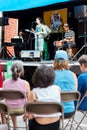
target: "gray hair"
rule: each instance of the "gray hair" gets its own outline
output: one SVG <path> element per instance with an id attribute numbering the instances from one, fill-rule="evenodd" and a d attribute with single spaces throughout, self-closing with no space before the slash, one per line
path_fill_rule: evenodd
<path id="1" fill-rule="evenodd" d="M 84 64 L 86 68 L 87 66 L 87 55 L 82 55 L 78 60 L 78 61 L 80 64 L 80 65 Z"/>
<path id="2" fill-rule="evenodd" d="M 18 80 L 16 79 L 20 76 L 23 76 L 24 74 L 23 62 L 21 61 L 14 61 L 11 68 L 12 73 L 12 77 L 14 80 Z M 21 75 L 18 74 L 21 72 Z"/>

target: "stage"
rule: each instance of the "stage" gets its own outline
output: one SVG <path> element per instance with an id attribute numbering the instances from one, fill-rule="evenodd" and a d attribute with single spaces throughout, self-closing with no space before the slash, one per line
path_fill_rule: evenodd
<path id="1" fill-rule="evenodd" d="M 31 87 L 33 87 L 33 85 L 31 79 L 34 72 L 37 66 L 44 64 L 45 65 L 49 66 L 53 66 L 53 60 L 49 60 L 47 61 L 23 61 L 24 71 L 25 71 L 24 76 L 23 78 L 27 80 L 30 84 Z M 77 74 L 77 76 L 81 73 L 79 63 L 76 61 L 69 61 L 69 64 L 68 64 L 71 71 L 72 71 Z M 2 68 L 3 72 L 6 72 L 6 68 L 7 64 L 10 60 L 0 60 L 1 65 L 2 63 Z M 13 62 L 16 60 L 11 60 Z"/>

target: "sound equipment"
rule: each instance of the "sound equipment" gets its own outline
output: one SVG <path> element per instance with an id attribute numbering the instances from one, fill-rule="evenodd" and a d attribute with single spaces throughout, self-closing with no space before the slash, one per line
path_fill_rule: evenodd
<path id="1" fill-rule="evenodd" d="M 80 16 L 80 18 L 85 17 L 87 17 L 87 5 L 80 5 L 82 6 L 77 6 L 74 8 L 75 18 L 79 18 Z"/>
<path id="2" fill-rule="evenodd" d="M 0 17 L 0 26 L 4 26 L 9 24 L 8 21 L 8 17 Z"/>
<path id="3" fill-rule="evenodd" d="M 31 61 L 40 61 L 41 60 L 40 55 L 40 51 L 36 50 L 22 50 L 21 53 L 21 59 Z"/>

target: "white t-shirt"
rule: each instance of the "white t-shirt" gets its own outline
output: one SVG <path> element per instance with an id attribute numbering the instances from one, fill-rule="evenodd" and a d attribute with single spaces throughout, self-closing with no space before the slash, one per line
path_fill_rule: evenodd
<path id="1" fill-rule="evenodd" d="M 60 93 L 58 91 L 58 86 L 56 85 L 52 85 L 50 86 L 46 87 L 48 88 L 39 88 L 39 87 L 32 90 L 35 92 L 35 93 L 37 97 L 37 101 L 46 102 L 51 102 L 60 103 L 61 102 Z M 53 113 L 55 114 L 41 115 L 34 114 L 34 117 L 58 117 L 62 114 L 60 113 Z"/>

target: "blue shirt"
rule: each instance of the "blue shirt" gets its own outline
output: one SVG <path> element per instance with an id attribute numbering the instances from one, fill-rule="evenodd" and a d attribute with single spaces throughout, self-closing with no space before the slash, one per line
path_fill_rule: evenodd
<path id="1" fill-rule="evenodd" d="M 85 72 L 81 74 L 78 76 L 78 91 L 79 91 L 81 95 L 81 99 L 85 93 L 85 92 L 87 89 L 87 72 Z M 81 104 L 79 108 L 81 110 L 87 110 L 87 98 L 85 98 Z"/>
<path id="2" fill-rule="evenodd" d="M 55 77 L 54 84 L 59 86 L 61 89 L 61 91 L 75 91 L 75 82 L 74 77 L 72 71 L 68 70 L 56 70 L 55 73 Z M 74 101 L 72 102 L 66 102 L 62 103 L 64 108 L 64 113 L 74 112 L 73 111 L 75 110 Z"/>

